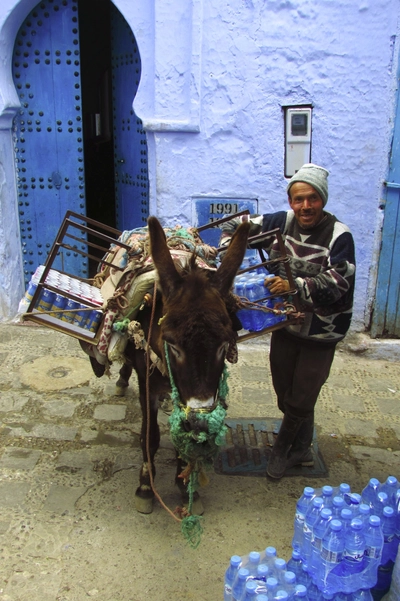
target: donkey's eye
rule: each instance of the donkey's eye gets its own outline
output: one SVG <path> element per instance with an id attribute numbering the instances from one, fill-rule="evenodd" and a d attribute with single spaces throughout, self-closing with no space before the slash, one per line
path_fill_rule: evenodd
<path id="1" fill-rule="evenodd" d="M 225 342 L 218 348 L 217 353 L 217 358 L 219 359 L 223 359 L 225 356 L 227 352 L 229 347 L 229 343 Z"/>
<path id="2" fill-rule="evenodd" d="M 181 352 L 179 348 L 175 346 L 170 343 L 168 343 L 168 346 L 172 353 L 177 359 L 180 358 L 181 354 Z"/>

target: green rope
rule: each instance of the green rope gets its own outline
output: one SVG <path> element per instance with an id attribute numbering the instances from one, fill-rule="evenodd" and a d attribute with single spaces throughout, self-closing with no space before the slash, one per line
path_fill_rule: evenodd
<path id="1" fill-rule="evenodd" d="M 123 334 L 127 331 L 130 321 L 129 317 L 131 316 L 133 312 L 140 308 L 143 303 L 143 300 L 134 307 L 129 311 L 123 319 L 116 321 L 113 323 L 112 330 L 121 334 Z"/>
<path id="2" fill-rule="evenodd" d="M 179 394 L 172 375 L 168 352 L 167 343 L 164 343 L 165 354 L 172 392 L 171 396 L 174 408 L 169 420 L 171 439 L 181 459 L 191 467 L 187 489 L 189 497 L 188 511 L 191 515 L 194 493 L 199 488 L 199 473 L 211 467 L 214 459 L 224 441 L 227 428 L 225 424 L 226 411 L 220 402 L 226 399 L 228 392 L 227 378 L 229 374 L 226 365 L 224 366 L 218 389 L 218 401 L 214 410 L 210 412 L 190 410 L 186 407 L 182 407 Z M 201 516 L 190 515 L 182 519 L 181 530 L 188 543 L 194 548 L 198 547 L 203 530 L 200 522 Z M 193 427 L 190 431 L 186 431 L 182 424 L 190 418 Z"/>

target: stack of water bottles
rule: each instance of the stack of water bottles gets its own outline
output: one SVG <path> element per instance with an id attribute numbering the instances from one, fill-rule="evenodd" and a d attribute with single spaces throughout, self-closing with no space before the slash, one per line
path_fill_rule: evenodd
<path id="1" fill-rule="evenodd" d="M 282 558 L 278 557 L 276 549 L 271 546 L 261 552 L 253 551 L 246 556 L 242 557 L 235 555 L 231 557 L 230 564 L 225 574 L 224 601 L 285 601 L 301 599 L 305 601 L 309 600 L 306 586 L 302 581 L 301 560 L 292 558 L 288 563 Z"/>
<path id="2" fill-rule="evenodd" d="M 306 487 L 296 505 L 292 556 L 288 562 L 278 557 L 275 547 L 268 547 L 262 552 L 253 551 L 246 557 L 233 556 L 225 575 L 224 601 L 288 601 L 300 599 L 304 601 L 378 601 L 390 587 L 391 576 L 400 538 L 400 484 L 395 477 L 389 476 L 384 484 L 372 478 L 361 494 L 352 493 L 349 484 L 343 483 L 338 487 L 325 486 L 320 489 Z"/>
<path id="3" fill-rule="evenodd" d="M 274 277 L 263 266 L 254 269 L 238 275 L 235 279 L 234 284 L 234 294 L 251 302 L 256 303 L 260 306 L 271 310 L 265 311 L 257 309 L 240 309 L 237 314 L 241 322 L 244 329 L 252 332 L 259 331 L 272 326 L 287 319 L 284 312 L 274 313 L 272 309 L 284 311 L 284 300 L 280 297 L 272 297 L 268 289 L 264 284 L 266 277 Z M 240 269 L 246 269 L 259 262 L 255 257 L 250 257 L 245 259 Z"/>
<path id="4" fill-rule="evenodd" d="M 343 483 L 337 489 L 327 485 L 317 490 L 310 487 L 305 488 L 303 494 L 297 503 L 294 523 L 293 550 L 298 553 L 302 563 L 302 567 L 321 594 L 321 599 L 332 599 L 336 601 L 370 600 L 379 598 L 390 586 L 391 573 L 397 553 L 400 532 L 399 524 L 400 485 L 395 477 L 389 476 L 382 485 L 377 479 L 372 478 L 360 494 L 351 492 L 349 485 Z M 311 594 L 310 600 L 315 601 Z"/>
<path id="5" fill-rule="evenodd" d="M 103 299 L 99 289 L 86 283 L 51 268 L 46 277 L 45 283 L 57 289 L 57 293 L 44 287 L 34 307 L 34 311 L 48 313 L 45 318 L 51 322 L 59 320 L 75 328 L 83 328 L 89 333 L 95 334 L 102 318 L 102 313 L 100 309 L 103 304 Z M 29 283 L 24 296 L 20 303 L 18 312 L 22 313 L 27 311 L 45 268 L 42 264 L 35 271 Z M 81 299 L 81 303 L 68 298 L 65 293 L 72 294 Z M 96 309 L 85 304 L 86 300 L 100 307 Z"/>

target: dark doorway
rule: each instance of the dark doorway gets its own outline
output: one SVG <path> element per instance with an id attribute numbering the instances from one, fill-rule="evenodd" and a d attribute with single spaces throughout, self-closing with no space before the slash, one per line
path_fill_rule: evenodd
<path id="1" fill-rule="evenodd" d="M 113 133 L 112 123 L 111 52 L 111 17 L 109 0 L 79 0 L 78 6 L 81 61 L 82 108 L 84 135 L 84 149 L 86 204 L 86 212 L 87 216 L 116 228 Z"/>

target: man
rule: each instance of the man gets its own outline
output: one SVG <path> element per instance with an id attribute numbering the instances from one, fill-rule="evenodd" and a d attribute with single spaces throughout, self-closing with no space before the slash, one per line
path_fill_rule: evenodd
<path id="1" fill-rule="evenodd" d="M 278 228 L 281 232 L 289 259 L 301 310 L 305 315 L 304 324 L 290 326 L 271 333 L 270 366 L 279 409 L 283 412 L 283 420 L 268 463 L 267 474 L 274 479 L 280 479 L 286 470 L 295 465 L 313 466 L 313 457 L 310 448 L 313 436 L 314 420 L 314 409 L 319 393 L 329 374 L 337 343 L 344 338 L 351 321 L 355 274 L 355 257 L 353 237 L 348 227 L 324 209 L 328 199 L 328 170 L 310 163 L 305 165 L 289 180 L 287 188 L 290 210 L 251 217 L 252 226 L 250 236 Z M 290 289 L 282 263 L 276 276 L 265 280 L 265 284 L 273 294 L 283 294 Z M 222 224 L 222 244 L 242 220 L 249 217 L 243 216 Z M 263 245 L 271 259 L 277 258 L 280 254 L 276 239 L 268 239 Z"/>

